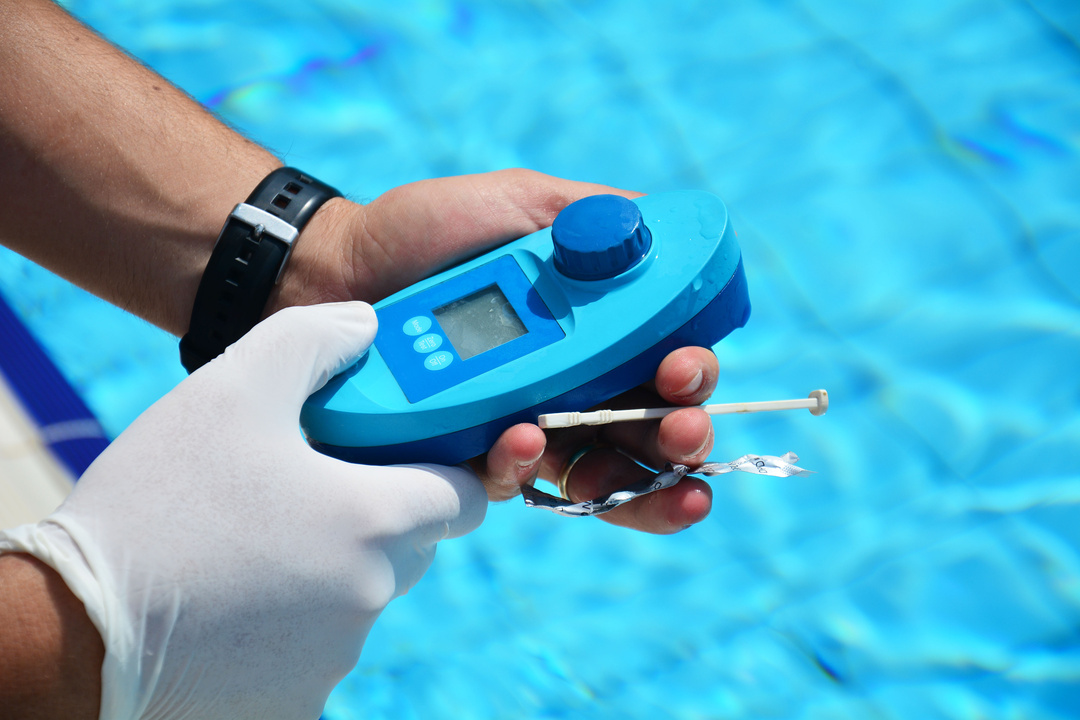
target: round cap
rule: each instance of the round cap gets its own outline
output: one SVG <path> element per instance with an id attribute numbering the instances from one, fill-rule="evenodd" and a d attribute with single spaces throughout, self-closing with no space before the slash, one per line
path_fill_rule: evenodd
<path id="1" fill-rule="evenodd" d="M 596 195 L 583 198 L 567 206 L 558 214 L 552 226 L 555 268 L 565 276 L 579 280 L 600 280 L 614 277 L 634 267 L 646 256 L 651 246 L 651 233 L 644 224 L 641 213 L 636 204 L 625 198 L 614 195 Z"/>

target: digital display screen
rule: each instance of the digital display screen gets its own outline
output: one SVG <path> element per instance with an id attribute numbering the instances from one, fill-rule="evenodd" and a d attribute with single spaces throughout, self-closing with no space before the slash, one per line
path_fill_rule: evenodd
<path id="1" fill-rule="evenodd" d="M 436 308 L 432 312 L 447 338 L 462 360 L 466 360 L 524 335 L 528 332 L 518 315 L 497 284 L 492 284 L 467 296 Z"/>

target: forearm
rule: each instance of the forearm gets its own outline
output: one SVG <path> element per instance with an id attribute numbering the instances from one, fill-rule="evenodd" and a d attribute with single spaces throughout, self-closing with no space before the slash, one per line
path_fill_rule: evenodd
<path id="1" fill-rule="evenodd" d="M 0 241 L 90 291 L 177 334 L 186 330 L 197 284 L 225 217 L 279 161 L 270 153 L 225 126 L 184 93 L 86 28 L 49 0 L 0 0 L 0 169 Z"/>
<path id="2" fill-rule="evenodd" d="M 60 577 L 46 565 L 28 555 L 0 554 L 0 720 L 46 718 L 98 718 L 99 712 L 104 646 L 98 633 L 89 619 L 82 604 L 68 589 Z"/>
<path id="3" fill-rule="evenodd" d="M 280 162 L 270 153 L 231 130 L 184 93 L 88 29 L 49 0 L 0 0 L 0 169 L 0 242 L 99 296 L 181 336 L 188 328 L 195 292 L 218 234 L 229 212 Z M 327 202 L 306 227 L 265 310 L 354 298 L 374 302 L 463 258 L 546 226 L 563 205 L 586 194 L 614 190 L 521 171 L 420 182 L 386 194 L 368 207 L 338 199 Z"/>

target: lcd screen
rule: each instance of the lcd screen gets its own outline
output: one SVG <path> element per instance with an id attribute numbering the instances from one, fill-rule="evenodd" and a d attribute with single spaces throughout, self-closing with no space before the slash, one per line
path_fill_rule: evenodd
<path id="1" fill-rule="evenodd" d="M 433 310 L 433 314 L 460 358 L 466 360 L 524 335 L 528 332 L 510 303 L 497 284 L 492 284 L 469 295 Z"/>

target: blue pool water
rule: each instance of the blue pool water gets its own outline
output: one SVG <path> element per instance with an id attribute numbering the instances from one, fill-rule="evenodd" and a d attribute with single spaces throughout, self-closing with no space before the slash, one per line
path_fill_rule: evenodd
<path id="1" fill-rule="evenodd" d="M 818 0 L 762 3 L 448 0 L 348 2 L 69 0 L 68 7 L 256 139 L 360 200 L 418 178 L 518 166 L 646 191 L 705 188 L 725 198 L 739 234 L 754 307 L 750 324 L 717 347 L 723 374 L 716 401 L 795 397 L 825 386 L 833 404 L 823 419 L 800 413 L 716 419 L 716 459 L 795 450 L 815 476 L 789 479 L 726 475 L 715 482 L 715 511 L 704 523 L 674 537 L 653 537 L 525 509 L 518 501 L 492 507 L 481 530 L 445 545 L 424 583 L 389 608 L 371 636 L 359 665 L 330 698 L 327 718 L 696 718 L 1055 719 L 1080 717 L 1080 8 L 1075 0 L 923 1 L 880 4 Z M 173 340 L 6 254 L 0 263 L 0 287 L 113 434 L 182 377 Z"/>

